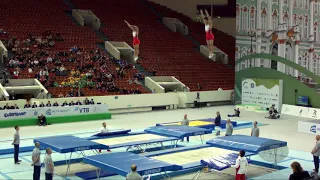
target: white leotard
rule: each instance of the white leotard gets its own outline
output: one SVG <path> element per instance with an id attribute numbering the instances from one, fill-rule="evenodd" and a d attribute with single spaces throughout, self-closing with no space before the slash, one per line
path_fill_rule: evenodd
<path id="1" fill-rule="evenodd" d="M 207 32 L 211 30 L 209 29 L 211 29 L 209 24 L 207 25 L 205 25 L 205 31 Z"/>
<path id="2" fill-rule="evenodd" d="M 133 37 L 136 37 L 137 36 L 137 32 L 135 31 L 132 32 Z"/>

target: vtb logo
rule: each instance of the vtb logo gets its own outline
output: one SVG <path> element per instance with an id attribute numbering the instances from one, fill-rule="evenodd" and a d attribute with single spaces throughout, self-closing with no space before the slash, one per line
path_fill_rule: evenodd
<path id="1" fill-rule="evenodd" d="M 79 108 L 81 114 L 82 113 L 89 113 L 89 108 Z"/>

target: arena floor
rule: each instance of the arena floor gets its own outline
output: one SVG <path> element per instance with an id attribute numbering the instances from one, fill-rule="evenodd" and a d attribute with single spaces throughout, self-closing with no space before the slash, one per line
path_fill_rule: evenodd
<path id="1" fill-rule="evenodd" d="M 303 118 L 282 115 L 281 119 L 276 120 L 264 119 L 265 114 L 241 111 L 241 117 L 232 119 L 232 120 L 247 121 L 251 122 L 256 121 L 267 125 L 260 127 L 260 136 L 280 140 L 287 141 L 290 149 L 289 157 L 278 164 L 287 167 L 294 161 L 299 161 L 305 170 L 312 171 L 313 167 L 312 157 L 310 152 L 314 145 L 315 141 L 314 136 L 306 134 L 297 133 L 297 125 L 299 120 L 303 120 Z M 226 115 L 233 112 L 234 106 L 219 106 L 215 107 L 209 107 L 201 109 L 189 109 L 151 112 L 114 115 L 112 119 L 106 121 L 110 129 L 141 129 L 152 126 L 158 123 L 174 122 L 183 118 L 183 114 L 188 114 L 188 119 L 198 119 L 214 117 L 216 111 L 220 111 L 223 119 L 226 119 Z M 80 137 L 86 137 L 95 133 L 100 129 L 102 121 L 91 121 L 87 122 L 60 124 L 55 124 L 45 127 L 31 126 L 33 127 L 21 127 L 21 146 L 31 146 L 33 137 L 41 137 L 53 135 L 76 134 Z M 32 179 L 31 154 L 25 153 L 21 153 L 22 164 L 18 165 L 13 165 L 13 155 L 4 155 L 0 156 L 0 179 Z M 248 178 L 253 179 L 287 179 L 292 170 L 287 169 L 271 173 L 271 169 L 263 169 L 259 167 L 250 166 Z M 13 128 L 1 129 L 0 140 L 0 149 L 10 148 L 14 131 Z M 204 174 L 200 179 L 233 179 L 232 177 L 219 175 L 215 173 L 214 175 L 210 174 Z M 235 130 L 233 134 L 250 134 L 250 127 L 247 128 Z M 195 173 L 175 177 L 172 179 L 191 179 Z M 57 175 L 53 179 L 81 179 L 73 176 L 64 177 Z M 199 139 L 191 138 L 188 145 L 199 144 Z M 205 137 L 206 141 L 215 136 L 212 134 Z M 58 154 L 54 153 L 53 159 L 60 158 Z M 225 170 L 227 174 L 232 174 L 232 169 Z M 110 179 L 123 179 L 123 177 L 113 177 Z M 257 156 L 253 159 L 264 161 Z M 83 169 L 88 167 L 77 165 Z M 58 169 L 64 169 L 62 166 Z M 102 178 L 106 180 L 111 178 Z"/>

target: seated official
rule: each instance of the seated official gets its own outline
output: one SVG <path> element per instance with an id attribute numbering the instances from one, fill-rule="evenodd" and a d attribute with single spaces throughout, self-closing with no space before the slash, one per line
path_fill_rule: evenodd
<path id="1" fill-rule="evenodd" d="M 25 110 L 27 108 L 31 108 L 31 106 L 28 100 L 27 102 L 24 106 Z"/>
<path id="2" fill-rule="evenodd" d="M 294 161 L 291 165 L 291 167 L 293 172 L 294 173 L 290 175 L 289 180 L 301 180 L 305 179 L 310 178 L 310 176 L 308 172 L 303 170 L 300 164 L 301 163 L 295 162 Z"/>
<path id="3" fill-rule="evenodd" d="M 72 100 L 69 104 L 69 106 L 74 106 L 75 105 L 73 101 Z"/>
<path id="4" fill-rule="evenodd" d="M 84 102 L 83 100 L 84 105 L 89 105 L 90 101 L 89 102 L 88 98 L 85 98 Z"/>
<path id="5" fill-rule="evenodd" d="M 8 103 L 5 103 L 7 104 L 3 107 L 4 111 L 6 109 L 10 109 L 10 107 Z"/>
<path id="6" fill-rule="evenodd" d="M 74 104 L 77 105 L 82 105 L 82 104 L 79 100 Z"/>
<path id="7" fill-rule="evenodd" d="M 51 107 L 52 106 L 50 101 L 48 101 L 48 104 L 47 102 L 46 107 Z"/>
<path id="8" fill-rule="evenodd" d="M 91 105 L 94 105 L 95 103 L 93 99 L 92 98 L 89 104 Z"/>
<path id="9" fill-rule="evenodd" d="M 52 105 L 55 107 L 59 106 L 60 105 L 56 102 Z"/>
<path id="10" fill-rule="evenodd" d="M 46 126 L 47 125 L 46 118 L 43 114 L 40 116 L 38 116 L 39 124 L 39 126 Z"/>
<path id="11" fill-rule="evenodd" d="M 12 109 L 18 109 L 20 108 L 16 105 L 18 104 L 14 104 L 14 106 L 12 106 Z"/>
<path id="12" fill-rule="evenodd" d="M 66 100 L 61 106 L 68 106 L 69 105 Z"/>
<path id="13" fill-rule="evenodd" d="M 39 106 L 40 107 L 45 107 L 44 103 L 42 101 Z"/>
<path id="14" fill-rule="evenodd" d="M 239 108 L 235 109 L 234 110 L 234 114 L 228 114 L 228 117 L 239 117 L 240 116 L 240 112 Z"/>
<path id="15" fill-rule="evenodd" d="M 33 103 L 32 108 L 37 108 L 38 107 L 35 101 L 34 104 Z"/>

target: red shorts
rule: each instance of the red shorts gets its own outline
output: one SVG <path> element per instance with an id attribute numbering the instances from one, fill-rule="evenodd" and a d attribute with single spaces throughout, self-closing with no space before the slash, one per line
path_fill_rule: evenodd
<path id="1" fill-rule="evenodd" d="M 206 33 L 206 41 L 210 40 L 214 40 L 214 35 L 211 33 Z"/>
<path id="2" fill-rule="evenodd" d="M 140 40 L 138 38 L 134 38 L 133 41 L 133 45 L 140 45 Z"/>
<path id="3" fill-rule="evenodd" d="M 236 176 L 235 180 L 246 180 L 246 178 L 245 174 L 236 174 Z"/>

